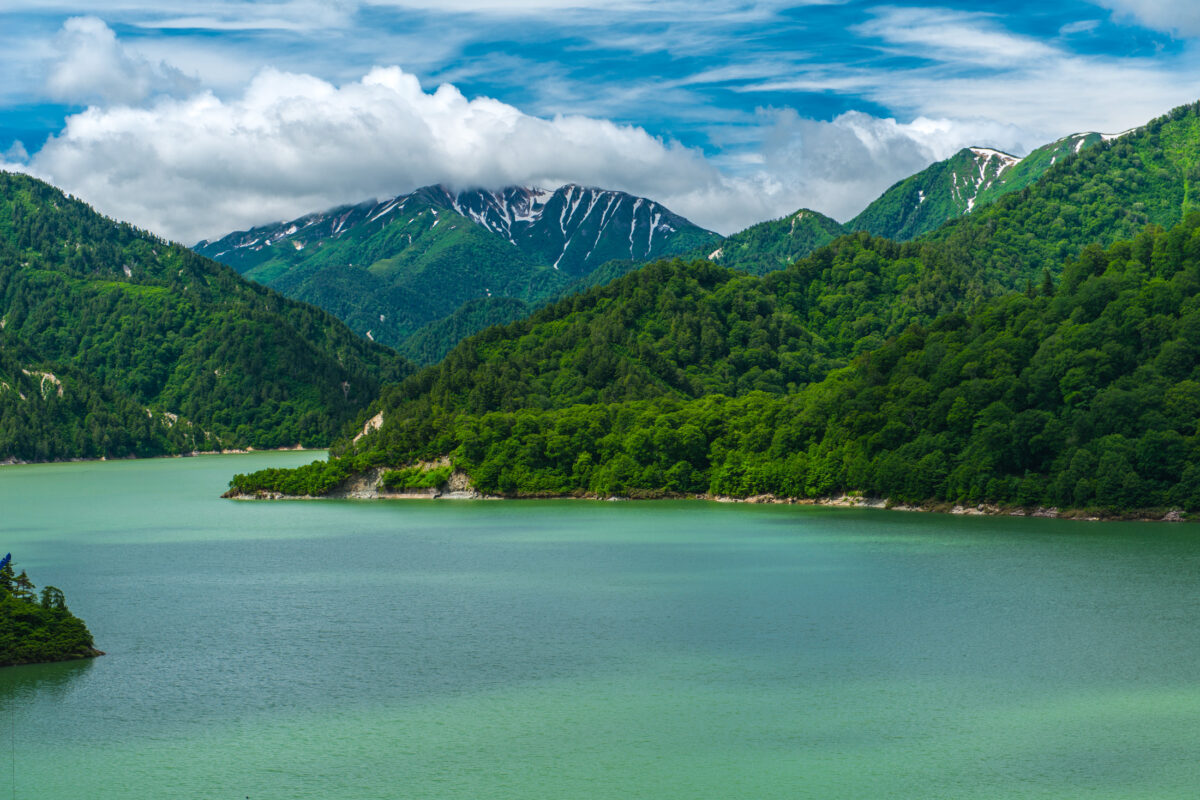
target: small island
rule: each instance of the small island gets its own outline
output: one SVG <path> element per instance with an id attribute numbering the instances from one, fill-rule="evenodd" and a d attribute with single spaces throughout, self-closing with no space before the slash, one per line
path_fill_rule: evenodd
<path id="1" fill-rule="evenodd" d="M 93 638 L 83 621 L 71 614 L 65 602 L 64 592 L 53 586 L 45 586 L 39 594 L 24 570 L 15 575 L 10 553 L 0 560 L 0 666 L 55 662 L 95 657 L 104 654 L 94 647 Z"/>

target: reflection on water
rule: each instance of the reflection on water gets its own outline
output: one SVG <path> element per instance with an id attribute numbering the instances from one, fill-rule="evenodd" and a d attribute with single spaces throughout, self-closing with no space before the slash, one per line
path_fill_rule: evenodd
<path id="1" fill-rule="evenodd" d="M 93 667 L 94 658 L 45 664 L 13 666 L 0 668 L 0 697 L 7 700 L 15 698 L 19 701 L 30 697 L 35 693 L 43 700 L 48 699 L 52 702 L 59 702 L 79 684 Z"/>

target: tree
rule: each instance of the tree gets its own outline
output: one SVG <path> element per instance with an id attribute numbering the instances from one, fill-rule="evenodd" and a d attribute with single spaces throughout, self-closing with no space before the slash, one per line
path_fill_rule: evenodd
<path id="1" fill-rule="evenodd" d="M 64 593 L 56 587 L 47 585 L 43 589 L 41 593 L 41 608 L 63 611 L 67 610 Z"/>
<path id="2" fill-rule="evenodd" d="M 36 601 L 35 586 L 28 577 L 26 571 L 22 569 L 22 572 L 14 579 L 12 592 L 14 597 L 31 603 Z"/>

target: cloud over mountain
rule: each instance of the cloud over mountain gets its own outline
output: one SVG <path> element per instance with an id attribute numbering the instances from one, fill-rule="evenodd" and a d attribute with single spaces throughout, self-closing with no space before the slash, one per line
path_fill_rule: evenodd
<path id="1" fill-rule="evenodd" d="M 41 147 L 15 144 L 1 157 L 86 199 L 103 211 L 175 239 L 192 241 L 349 202 L 400 194 L 434 182 L 461 188 L 577 183 L 621 190 L 656 200 L 706 227 L 726 233 L 807 206 L 845 221 L 892 183 L 967 145 L 985 145 L 1020 154 L 1060 134 L 1064 109 L 1102 129 L 1117 130 L 1096 92 L 1138 93 L 1137 120 L 1170 105 L 1169 96 L 1190 90 L 1175 79 L 1166 89 L 1157 66 L 1144 60 L 1118 70 L 1106 61 L 1069 55 L 1058 46 L 1008 32 L 991 15 L 943 10 L 875 8 L 851 32 L 861 40 L 920 61 L 883 75 L 877 69 L 769 63 L 764 58 L 687 74 L 672 81 L 638 80 L 616 93 L 602 81 L 585 93 L 563 73 L 543 80 L 562 81 L 559 101 L 539 100 L 504 102 L 477 88 L 472 96 L 457 88 L 470 82 L 470 68 L 428 91 L 412 69 L 379 66 L 336 79 L 307 74 L 308 68 L 259 67 L 250 79 L 230 73 L 222 83 L 189 78 L 175 64 L 215 63 L 163 49 L 176 39 L 130 33 L 119 36 L 97 17 L 69 18 L 52 40 L 44 70 L 46 89 L 63 102 L 93 104 L 67 117 L 65 126 Z M 907 114 L 906 121 L 842 108 L 813 119 L 783 103 L 732 114 L 705 105 L 697 87 L 727 86 L 726 94 L 769 98 L 851 92 Z M 611 121 L 641 119 L 659 107 L 687 108 L 687 118 L 707 131 L 680 144 L 670 126 Z M 275 19 L 283 5 L 243 22 L 299 35 Z M 1071 77 L 1044 91 L 1031 91 L 1039 71 Z M 538 82 L 536 65 L 519 60 L 510 80 Z M 341 4 L 329 10 L 346 25 L 353 15 Z M 501 4 L 463 0 L 479 14 Z M 962 70 L 989 72 L 990 81 L 961 76 Z M 291 0 L 286 9 L 308 8 L 310 0 Z M 706 53 L 701 36 L 688 46 Z"/>
<path id="2" fill-rule="evenodd" d="M 972 132 L 950 123 L 921 119 L 906 125 L 853 112 L 826 122 L 800 119 L 793 111 L 763 115 L 767 134 L 759 155 L 724 173 L 698 151 L 652 136 L 641 128 L 583 116 L 536 117 L 488 97 L 469 99 L 449 84 L 426 93 L 415 77 L 396 67 L 374 68 L 359 81 L 338 87 L 310 76 L 268 70 L 259 74 L 240 97 L 223 100 L 206 91 L 186 98 L 159 97 L 147 106 L 94 107 L 70 117 L 64 131 L 33 156 L 28 169 L 96 204 L 104 212 L 187 242 L 255 223 L 291 217 L 340 203 L 393 195 L 426 184 L 444 183 L 456 188 L 538 185 L 552 187 L 568 182 L 618 189 L 658 200 L 702 225 L 727 232 L 808 204 L 846 218 L 890 183 L 957 149 Z"/>

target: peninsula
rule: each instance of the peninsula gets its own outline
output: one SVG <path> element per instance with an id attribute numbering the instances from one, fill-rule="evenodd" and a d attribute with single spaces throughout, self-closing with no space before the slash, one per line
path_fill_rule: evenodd
<path id="1" fill-rule="evenodd" d="M 15 575 L 10 554 L 0 559 L 0 666 L 53 662 L 95 657 L 104 654 L 94 647 L 93 637 L 82 620 L 72 614 L 67 607 L 63 591 L 53 586 L 44 586 L 39 595 L 24 570 Z"/>

